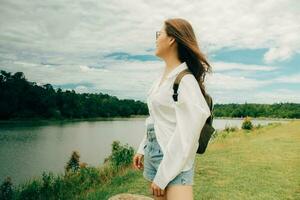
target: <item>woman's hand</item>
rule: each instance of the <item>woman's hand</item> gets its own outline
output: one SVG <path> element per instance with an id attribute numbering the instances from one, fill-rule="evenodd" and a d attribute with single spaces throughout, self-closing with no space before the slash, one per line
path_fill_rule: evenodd
<path id="1" fill-rule="evenodd" d="M 134 157 L 133 160 L 133 165 L 134 169 L 139 169 L 139 170 L 143 169 L 143 162 L 142 162 L 144 155 L 142 154 L 137 153 Z"/>
<path id="2" fill-rule="evenodd" d="M 151 187 L 152 191 L 152 195 L 153 195 L 157 197 L 163 197 L 164 195 L 164 190 L 163 190 L 153 182 L 152 181 Z"/>

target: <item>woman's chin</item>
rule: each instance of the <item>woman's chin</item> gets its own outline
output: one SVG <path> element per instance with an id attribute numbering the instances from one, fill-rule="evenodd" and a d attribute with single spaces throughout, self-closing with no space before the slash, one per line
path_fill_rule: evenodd
<path id="1" fill-rule="evenodd" d="M 159 53 L 156 49 L 155 54 L 157 57 L 160 57 Z"/>

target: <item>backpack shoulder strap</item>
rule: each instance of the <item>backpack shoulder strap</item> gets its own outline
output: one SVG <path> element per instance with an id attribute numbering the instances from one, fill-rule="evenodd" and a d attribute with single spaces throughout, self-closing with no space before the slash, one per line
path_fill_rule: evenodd
<path id="1" fill-rule="evenodd" d="M 192 74 L 192 72 L 188 69 L 184 69 L 186 70 L 181 71 L 177 76 L 174 82 L 173 87 L 173 92 L 174 90 L 173 96 L 173 100 L 176 101 L 178 100 L 178 95 L 177 91 L 178 91 L 179 84 L 182 78 L 185 74 Z"/>
<path id="2" fill-rule="evenodd" d="M 210 112 L 211 114 L 207 120 L 208 123 L 211 124 L 212 124 L 213 116 L 213 101 L 210 95 L 206 93 L 205 92 L 204 96 L 207 103 L 210 109 Z"/>
<path id="3" fill-rule="evenodd" d="M 178 99 L 178 95 L 177 91 L 178 91 L 179 84 L 183 76 L 187 74 L 192 74 L 192 72 L 188 69 L 184 69 L 186 70 L 181 71 L 177 76 L 174 82 L 173 87 L 173 96 L 172 96 L 174 101 L 177 101 Z M 206 122 L 209 122 L 207 123 L 212 124 L 213 116 L 212 109 L 213 111 L 213 102 L 211 96 L 209 94 L 205 93 L 206 94 L 203 94 L 208 105 L 210 109 L 211 114 L 208 118 Z"/>

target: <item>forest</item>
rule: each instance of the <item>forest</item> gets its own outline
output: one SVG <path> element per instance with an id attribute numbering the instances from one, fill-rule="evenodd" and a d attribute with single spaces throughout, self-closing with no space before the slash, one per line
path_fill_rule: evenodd
<path id="1" fill-rule="evenodd" d="M 78 119 L 100 117 L 130 117 L 136 115 L 148 115 L 149 111 L 146 103 L 138 100 L 128 99 L 120 99 L 112 95 L 101 93 L 77 93 L 73 90 L 66 90 L 64 91 L 60 88 L 55 88 L 50 84 L 39 85 L 35 82 L 31 82 L 26 79 L 23 72 L 12 73 L 1 70 L 0 77 L 0 120 L 23 119 Z M 213 117 L 247 117 L 245 116 L 256 117 L 285 118 L 300 118 L 300 104 L 287 102 L 286 103 L 264 104 L 255 104 L 246 102 L 243 104 L 214 104 Z"/>

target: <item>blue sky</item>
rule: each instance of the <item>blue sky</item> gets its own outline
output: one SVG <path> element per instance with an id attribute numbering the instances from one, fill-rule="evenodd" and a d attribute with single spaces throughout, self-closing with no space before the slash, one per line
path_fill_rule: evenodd
<path id="1" fill-rule="evenodd" d="M 42 84 L 49 83 L 56 88 L 73 89 L 78 93 L 88 92 L 93 93 L 103 92 L 122 98 L 130 98 L 145 101 L 146 94 L 153 80 L 164 70 L 164 61 L 154 56 L 155 46 L 155 31 L 161 28 L 165 19 L 176 17 L 180 17 L 189 21 L 193 27 L 201 50 L 206 54 L 214 72 L 207 76 L 206 82 L 207 90 L 213 97 L 216 103 L 257 103 L 300 102 L 300 23 L 300 1 L 294 0 L 250 0 L 206 1 L 143 1 L 139 0 L 125 1 L 110 1 L 106 0 L 98 1 L 15 1 L 2 0 L 0 10 L 0 69 L 12 72 L 23 71 L 28 80 Z"/>

